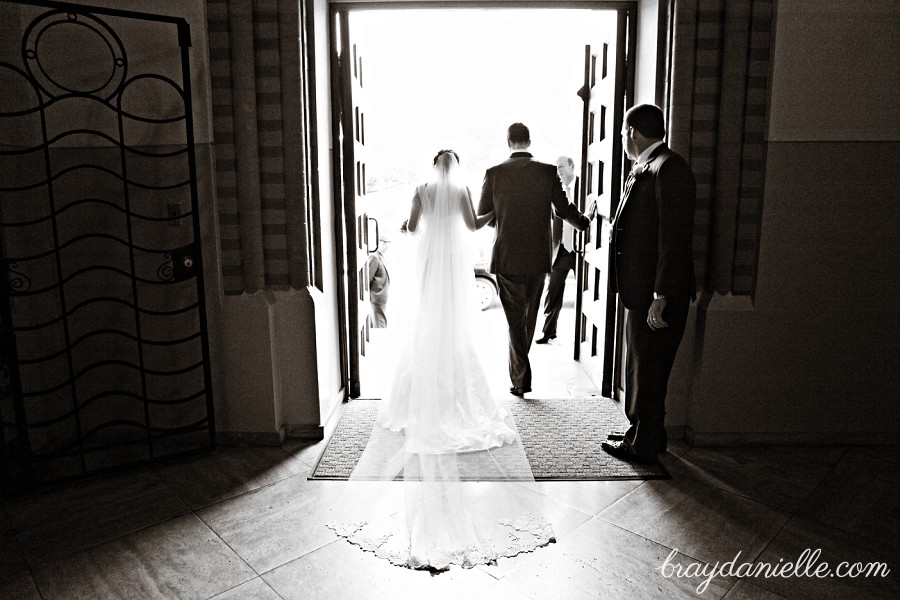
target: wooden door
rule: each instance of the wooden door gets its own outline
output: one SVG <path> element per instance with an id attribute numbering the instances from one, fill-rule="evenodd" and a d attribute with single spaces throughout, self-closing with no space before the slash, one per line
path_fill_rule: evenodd
<path id="1" fill-rule="evenodd" d="M 626 43 L 634 36 L 626 34 L 631 16 L 627 10 L 619 10 L 615 27 L 598 35 L 598 42 L 585 46 L 584 83 L 579 93 L 584 102 L 579 203 L 583 212 L 593 201 L 597 203 L 599 215 L 588 230 L 579 236 L 576 269 L 577 294 L 576 299 L 576 334 L 574 354 L 604 396 L 612 396 L 614 384 L 614 360 L 616 353 L 617 297 L 608 290 L 610 220 L 618 204 L 621 191 L 623 164 L 620 130 L 626 101 L 627 65 Z"/>
<path id="2" fill-rule="evenodd" d="M 360 371 L 364 368 L 370 331 L 369 279 L 367 269 L 368 250 L 377 246 L 377 239 L 370 239 L 370 229 L 366 206 L 366 144 L 365 73 L 363 56 L 358 39 L 351 39 L 350 13 L 340 10 L 336 15 L 336 28 L 339 32 L 339 43 L 337 59 L 339 114 L 336 118 L 338 124 L 339 156 L 336 167 L 340 170 L 335 193 L 340 195 L 338 204 L 343 214 L 344 272 L 344 325 L 346 329 L 346 342 L 345 346 L 349 397 L 355 398 L 361 395 Z"/>

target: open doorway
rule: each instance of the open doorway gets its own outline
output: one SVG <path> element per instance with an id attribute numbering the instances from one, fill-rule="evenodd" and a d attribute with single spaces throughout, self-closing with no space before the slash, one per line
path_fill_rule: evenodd
<path id="1" fill-rule="evenodd" d="M 390 333 L 391 318 L 402 318 L 404 261 L 410 258 L 401 229 L 416 185 L 428 179 L 433 155 L 441 148 L 456 149 L 476 206 L 485 169 L 507 158 L 506 127 L 517 120 L 528 124 L 532 132 L 532 152 L 536 159 L 553 164 L 560 155 L 573 157 L 581 183 L 577 201 L 582 209 L 596 199 L 602 215 L 613 215 L 621 186 L 622 160 L 617 134 L 626 101 L 628 29 L 634 19 L 627 9 L 470 9 L 370 9 L 333 5 L 332 20 L 336 214 L 344 214 L 338 259 L 344 261 L 344 341 L 349 397 L 379 397 L 377 353 Z M 576 243 L 579 254 L 576 268 L 566 286 L 571 306 L 560 318 L 560 329 L 572 332 L 555 343 L 568 345 L 570 359 L 578 360 L 607 397 L 613 386 L 615 302 L 608 302 L 606 286 L 608 220 L 599 219 Z M 393 273 L 386 331 L 371 327 L 367 262 L 369 253 L 384 249 L 387 240 L 386 262 Z M 492 355 L 505 359 L 505 319 L 496 301 L 485 310 L 486 348 L 499 344 Z M 493 231 L 488 228 L 472 236 L 479 255 L 489 257 Z M 489 285 L 474 276 L 485 264 L 473 265 L 473 286 L 480 284 L 489 300 Z"/>

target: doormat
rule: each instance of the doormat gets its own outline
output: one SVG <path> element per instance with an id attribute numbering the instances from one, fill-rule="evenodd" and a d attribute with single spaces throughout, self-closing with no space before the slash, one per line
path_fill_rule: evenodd
<path id="1" fill-rule="evenodd" d="M 587 398 L 539 399 L 511 399 L 505 404 L 515 420 L 535 480 L 613 480 L 670 478 L 662 464 L 645 465 L 626 462 L 612 457 L 602 450 L 601 442 L 607 441 L 607 434 L 614 431 L 623 432 L 628 428 L 628 422 L 611 399 L 592 397 Z M 346 405 L 334 432 L 309 479 L 323 480 L 347 480 L 366 446 L 375 421 L 380 400 L 352 400 Z M 477 474 L 463 479 L 478 480 Z"/>

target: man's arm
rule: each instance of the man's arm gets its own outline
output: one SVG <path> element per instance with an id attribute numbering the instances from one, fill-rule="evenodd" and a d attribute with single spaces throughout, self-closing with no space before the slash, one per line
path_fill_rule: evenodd
<path id="1" fill-rule="evenodd" d="M 696 185 L 694 176 L 689 166 L 683 160 L 669 159 L 659 168 L 655 189 L 659 225 L 658 236 L 658 258 L 654 288 L 654 292 L 663 296 L 690 295 L 690 272 L 693 260 L 692 251 L 694 217 L 696 198 Z"/>
<path id="2" fill-rule="evenodd" d="M 568 222 L 579 231 L 583 231 L 589 228 L 592 220 L 580 212 L 574 203 L 569 202 L 565 192 L 555 172 L 554 173 L 555 183 L 552 187 L 552 192 L 551 201 L 555 209 L 558 216 Z"/>

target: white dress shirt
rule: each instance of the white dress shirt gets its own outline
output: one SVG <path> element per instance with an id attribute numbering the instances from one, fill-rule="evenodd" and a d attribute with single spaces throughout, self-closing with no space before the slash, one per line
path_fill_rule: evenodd
<path id="1" fill-rule="evenodd" d="M 569 223 L 564 221 L 563 224 L 562 237 L 561 244 L 567 251 L 572 252 L 574 248 L 574 228 Z M 574 192 L 575 178 L 573 178 L 571 182 L 563 187 L 565 188 L 567 198 L 570 203 L 575 203 Z"/>

